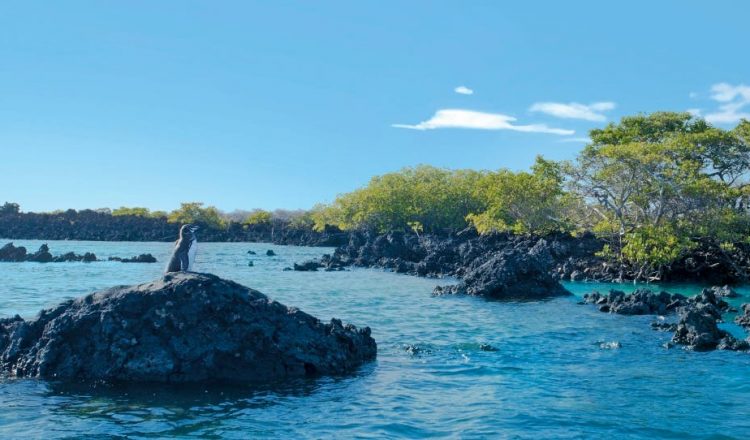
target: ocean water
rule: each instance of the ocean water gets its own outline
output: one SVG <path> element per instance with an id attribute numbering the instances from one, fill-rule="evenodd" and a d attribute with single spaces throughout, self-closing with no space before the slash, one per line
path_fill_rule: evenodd
<path id="1" fill-rule="evenodd" d="M 627 317 L 601 313 L 590 306 L 577 305 L 578 296 L 595 289 L 606 290 L 610 285 L 578 283 L 566 284 L 576 297 L 530 302 L 493 302 L 471 297 L 430 297 L 433 286 L 454 281 L 425 279 L 375 270 L 358 269 L 342 272 L 283 272 L 294 262 L 321 255 L 332 250 L 247 243 L 200 243 L 196 270 L 214 273 L 257 289 L 283 303 L 296 306 L 324 320 L 337 317 L 360 326 L 369 325 L 379 346 L 378 359 L 346 377 L 307 379 L 278 385 L 221 387 L 177 386 L 82 387 L 38 380 L 0 380 L 0 439 L 53 438 L 496 438 L 605 438 L 750 439 L 750 354 L 726 352 L 699 353 L 662 347 L 671 334 L 652 331 L 648 325 L 655 317 Z M 26 317 L 66 299 L 114 285 L 144 282 L 159 277 L 171 247 L 164 243 L 52 242 L 48 242 L 53 254 L 91 251 L 101 258 L 153 253 L 159 264 L 88 263 L 0 263 L 0 316 L 19 314 Z M 685 294 L 698 293 L 700 285 L 674 285 L 669 290 Z M 16 243 L 35 250 L 42 242 L 17 239 Z M 735 302 L 750 301 L 750 289 L 738 289 L 745 297 Z M 744 336 L 742 330 L 728 323 L 725 328 Z M 265 250 L 273 249 L 278 256 L 266 257 Z M 496 351 L 482 350 L 482 344 L 490 344 Z M 633 284 L 616 287 L 632 291 Z"/>

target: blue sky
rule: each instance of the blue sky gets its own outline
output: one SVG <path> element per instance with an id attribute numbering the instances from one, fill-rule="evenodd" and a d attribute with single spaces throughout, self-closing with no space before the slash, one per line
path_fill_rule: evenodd
<path id="1" fill-rule="evenodd" d="M 362 1 L 289 2 L 71 1 L 61 2 L 21 1 L 1 3 L 0 22 L 0 200 L 16 201 L 27 211 L 129 206 L 171 210 L 184 201 L 202 201 L 228 211 L 238 208 L 307 208 L 365 184 L 371 176 L 423 163 L 449 168 L 526 169 L 538 153 L 553 159 L 572 158 L 583 145 L 588 129 L 636 112 L 694 109 L 725 128 L 750 111 L 749 3 L 741 1 L 516 2 Z"/>

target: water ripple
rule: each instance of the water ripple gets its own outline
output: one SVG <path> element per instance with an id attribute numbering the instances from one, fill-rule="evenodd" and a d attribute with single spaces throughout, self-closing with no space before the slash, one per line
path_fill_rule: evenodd
<path id="1" fill-rule="evenodd" d="M 263 244 L 201 243 L 197 267 L 255 288 L 284 303 L 294 305 L 325 320 L 335 316 L 356 324 L 371 326 L 379 347 L 378 359 L 349 376 L 252 387 L 151 386 L 85 387 L 30 380 L 0 381 L 0 438 L 265 438 L 644 438 L 750 438 L 750 421 L 746 418 L 747 396 L 750 391 L 750 355 L 743 353 L 697 353 L 661 347 L 670 335 L 650 330 L 651 317 L 628 317 L 603 314 L 591 307 L 576 305 L 576 297 L 521 303 L 488 302 L 478 298 L 429 296 L 434 286 L 452 280 L 429 280 L 372 270 L 309 273 L 282 271 L 296 261 L 317 257 L 331 249 L 287 247 Z M 103 287 L 147 281 L 159 275 L 170 249 L 165 243 L 49 242 L 53 253 L 94 251 L 98 256 L 129 256 L 149 252 L 160 260 L 159 264 L 83 263 L 58 264 L 0 263 L 0 315 L 32 316 L 41 308 Z M 609 285 L 575 283 L 567 286 L 578 295 L 594 289 L 607 290 Z M 700 286 L 684 285 L 670 290 L 692 295 Z M 42 243 L 22 240 L 16 243 L 33 249 Z M 273 249 L 278 256 L 266 257 L 265 250 Z"/>

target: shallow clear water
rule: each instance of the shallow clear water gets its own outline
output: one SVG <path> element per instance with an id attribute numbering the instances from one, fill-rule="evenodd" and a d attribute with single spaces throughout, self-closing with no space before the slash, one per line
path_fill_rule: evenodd
<path id="1" fill-rule="evenodd" d="M 750 438 L 750 354 L 726 352 L 697 353 L 661 347 L 671 335 L 650 330 L 651 317 L 627 317 L 600 313 L 592 307 L 577 305 L 577 297 L 522 303 L 502 303 L 467 297 L 430 297 L 433 286 L 449 280 L 430 280 L 373 270 L 337 272 L 286 272 L 281 269 L 301 260 L 322 255 L 331 249 L 291 247 L 245 243 L 201 243 L 196 269 L 238 281 L 325 320 L 335 316 L 358 325 L 369 325 L 379 346 L 378 359 L 348 377 L 315 379 L 262 387 L 172 387 L 84 388 L 33 380 L 0 380 L 0 438 L 168 438 L 175 437 L 224 438 L 279 437 L 283 438 L 420 437 L 467 438 Z M 162 243 L 68 242 L 48 242 L 53 253 L 94 251 L 99 258 L 154 253 L 159 264 L 88 263 L 0 263 L 0 317 L 18 313 L 29 318 L 45 306 L 104 287 L 148 281 L 160 275 L 171 245 Z M 571 283 L 566 286 L 577 295 L 610 285 Z M 698 293 L 700 285 L 669 286 L 669 290 L 686 294 Z M 16 239 L 16 243 L 35 250 L 42 242 Z M 498 351 L 482 351 L 479 344 L 491 344 Z M 265 257 L 265 249 L 275 249 L 277 257 Z M 404 348 L 409 345 L 421 347 L 416 354 Z M 738 289 L 744 295 L 747 302 L 750 289 Z M 728 325 L 729 330 L 742 334 L 738 328 Z M 632 284 L 617 287 L 632 291 Z M 622 348 L 610 348 L 616 340 Z"/>

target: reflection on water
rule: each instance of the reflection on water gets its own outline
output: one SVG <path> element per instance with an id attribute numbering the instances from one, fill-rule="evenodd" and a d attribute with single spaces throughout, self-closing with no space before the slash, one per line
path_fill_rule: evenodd
<path id="1" fill-rule="evenodd" d="M 430 280 L 372 270 L 337 272 L 284 272 L 283 268 L 331 250 L 241 243 L 200 243 L 197 269 L 230 278 L 326 320 L 336 316 L 354 324 L 371 326 L 379 347 L 378 359 L 349 376 L 301 380 L 260 386 L 73 385 L 32 380 L 0 380 L 0 438 L 310 438 L 391 437 L 538 438 L 623 437 L 634 438 L 750 438 L 750 422 L 746 416 L 747 396 L 750 391 L 750 353 L 695 353 L 661 347 L 671 335 L 650 330 L 651 317 L 626 317 L 600 313 L 592 307 L 577 305 L 576 297 L 518 303 L 490 302 L 475 298 L 429 296 L 434 286 L 451 280 Z M 93 251 L 101 258 L 152 253 L 161 261 L 155 265 L 114 263 L 0 264 L 0 315 L 32 316 L 42 307 L 104 287 L 148 281 L 159 276 L 170 249 L 165 243 L 49 242 L 53 253 Z M 578 295 L 594 289 L 607 290 L 609 285 L 573 283 L 566 285 Z M 700 285 L 668 286 L 668 290 L 688 294 L 698 293 Z M 745 296 L 734 303 L 749 302 L 750 290 L 738 289 Z M 41 243 L 20 240 L 16 242 L 33 249 Z M 273 249 L 278 256 L 265 257 L 265 249 Z M 617 286 L 632 291 L 633 285 Z"/>

